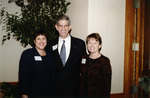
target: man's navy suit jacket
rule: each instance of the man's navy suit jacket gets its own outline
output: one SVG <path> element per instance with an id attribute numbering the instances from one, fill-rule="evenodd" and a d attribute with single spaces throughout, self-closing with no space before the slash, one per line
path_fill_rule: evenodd
<path id="1" fill-rule="evenodd" d="M 65 66 L 64 68 L 58 51 L 58 38 L 51 40 L 49 44 L 48 42 L 47 49 L 51 51 L 54 59 L 56 63 L 56 67 L 55 80 L 55 87 L 54 91 L 57 96 L 67 96 L 65 97 L 69 96 L 67 97 L 76 96 L 77 94 L 79 89 L 80 75 L 80 71 L 81 59 L 84 54 L 86 54 L 86 50 L 84 41 L 82 40 L 71 36 L 71 43 L 70 54 L 66 62 Z"/>

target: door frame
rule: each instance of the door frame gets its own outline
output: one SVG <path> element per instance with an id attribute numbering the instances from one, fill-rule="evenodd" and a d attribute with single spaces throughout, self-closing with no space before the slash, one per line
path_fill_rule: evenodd
<path id="1" fill-rule="evenodd" d="M 124 67 L 124 98 L 132 98 L 130 97 L 138 98 L 138 90 L 137 93 L 133 94 L 131 92 L 131 86 L 135 86 L 138 87 L 139 77 L 141 73 L 142 69 L 141 65 L 143 65 L 143 60 L 144 44 L 144 20 L 145 4 L 145 0 L 139 0 L 140 4 L 140 6 L 136 11 L 134 7 L 133 9 L 133 0 L 126 0 L 126 8 L 125 25 L 125 44 Z M 135 24 L 136 24 L 136 43 L 139 43 L 139 51 L 134 52 L 132 49 L 132 43 L 134 43 L 135 42 L 134 37 L 135 28 Z M 136 17 L 137 22 L 135 23 L 135 13 L 137 13 L 137 19 Z M 135 53 L 136 55 L 133 54 Z M 134 69 L 135 67 L 135 71 Z"/>

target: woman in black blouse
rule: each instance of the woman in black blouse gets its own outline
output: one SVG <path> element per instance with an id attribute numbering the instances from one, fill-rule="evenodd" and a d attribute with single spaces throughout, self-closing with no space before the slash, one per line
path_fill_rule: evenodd
<path id="1" fill-rule="evenodd" d="M 85 55 L 82 57 L 81 66 L 81 74 L 80 91 L 80 95 L 85 98 L 108 98 L 110 97 L 111 83 L 111 75 L 112 71 L 111 69 L 110 60 L 106 57 L 100 53 L 100 51 L 102 47 L 102 41 L 100 35 L 97 33 L 93 33 L 88 36 L 87 35 L 86 42 L 87 47 L 89 54 L 90 55 Z"/>
<path id="2" fill-rule="evenodd" d="M 45 48 L 47 44 L 47 39 L 46 32 L 45 32 L 41 30 L 37 32 L 36 32 L 34 36 L 34 41 L 35 47 L 25 50 L 22 54 L 20 59 L 19 68 L 19 88 L 20 94 L 22 98 L 46 98 L 52 95 L 53 86 L 54 82 L 54 75 L 55 67 L 54 62 L 52 59 L 51 53 L 50 53 L 46 51 L 45 52 Z"/>

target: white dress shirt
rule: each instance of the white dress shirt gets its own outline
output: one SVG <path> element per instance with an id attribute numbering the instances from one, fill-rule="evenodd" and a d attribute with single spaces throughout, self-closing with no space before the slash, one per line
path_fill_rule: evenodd
<path id="1" fill-rule="evenodd" d="M 71 36 L 70 35 L 65 39 L 61 39 L 63 38 L 59 37 L 58 42 L 58 51 L 60 55 L 61 48 L 63 43 L 63 40 L 65 40 L 65 44 L 66 52 L 66 60 L 65 60 L 66 62 L 68 58 L 70 53 L 71 41 Z"/>

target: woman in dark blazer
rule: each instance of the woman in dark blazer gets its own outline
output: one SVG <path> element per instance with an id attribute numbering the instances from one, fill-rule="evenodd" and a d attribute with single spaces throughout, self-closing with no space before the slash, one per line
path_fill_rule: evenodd
<path id="1" fill-rule="evenodd" d="M 44 31 L 40 30 L 41 31 L 36 32 L 34 36 L 34 41 L 35 47 L 25 50 L 22 54 L 20 59 L 19 68 L 19 88 L 20 94 L 22 97 L 23 98 L 46 98 L 52 95 L 52 91 L 54 82 L 54 77 L 55 65 L 53 61 L 50 53 L 46 51 L 45 52 L 45 48 L 47 44 L 47 39 L 46 34 Z"/>
<path id="2" fill-rule="evenodd" d="M 87 37 L 86 42 L 87 48 L 89 52 L 89 55 L 85 55 L 82 57 L 81 66 L 81 76 L 80 89 L 80 93 L 82 97 L 87 98 L 108 98 L 110 97 L 111 83 L 111 75 L 112 71 L 111 69 L 110 60 L 106 57 L 100 53 L 101 48 L 102 46 L 102 42 L 101 38 L 98 33 L 92 33 Z"/>

